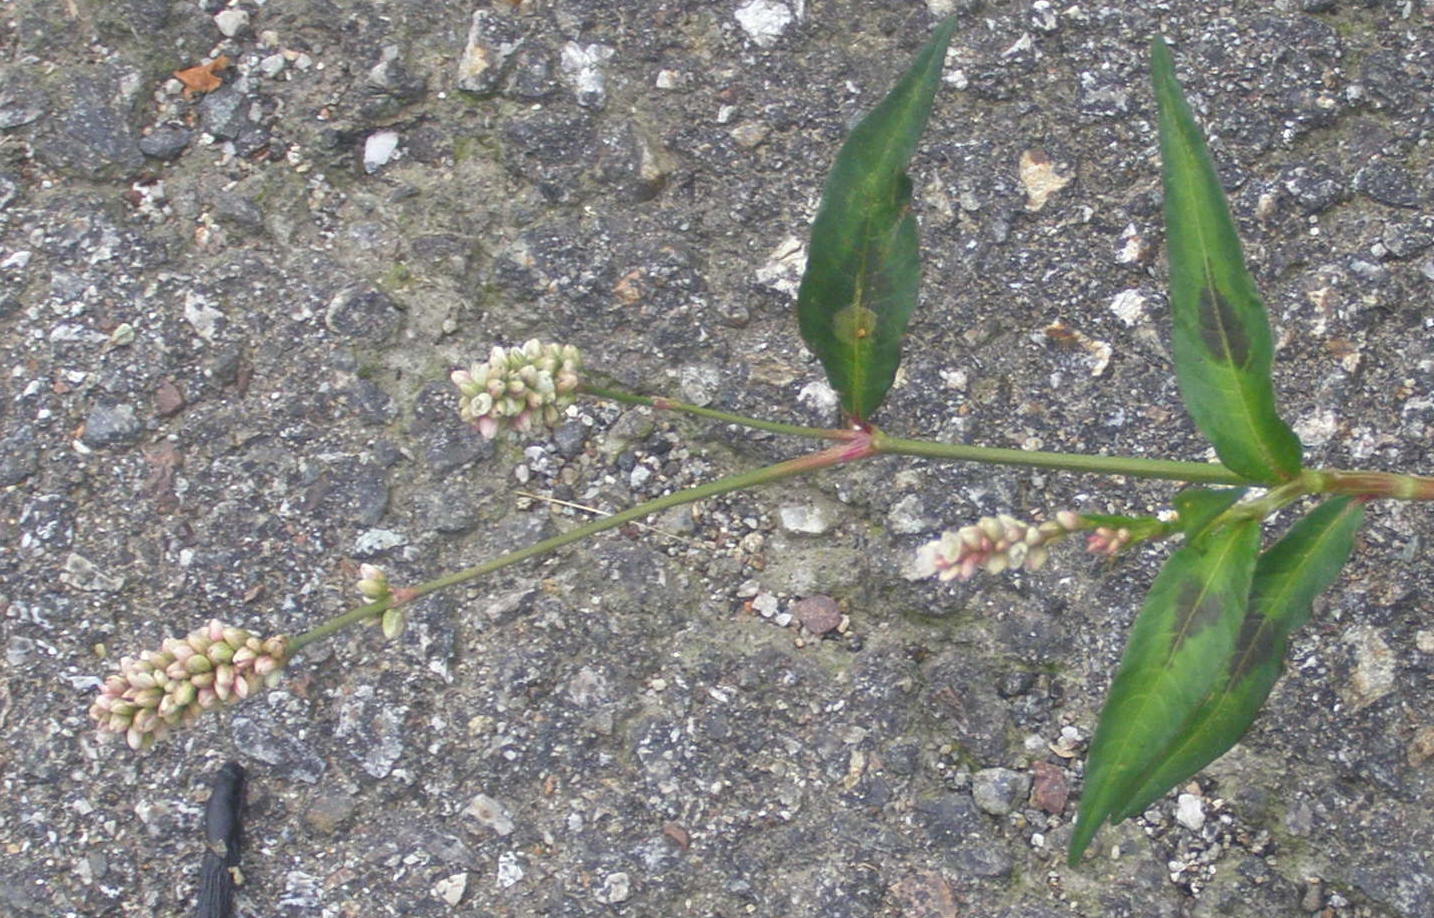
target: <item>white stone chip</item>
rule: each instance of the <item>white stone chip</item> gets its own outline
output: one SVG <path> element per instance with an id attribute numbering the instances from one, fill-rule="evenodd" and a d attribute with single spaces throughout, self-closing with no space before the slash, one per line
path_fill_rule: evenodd
<path id="1" fill-rule="evenodd" d="M 1179 795 L 1177 801 L 1176 820 L 1186 828 L 1197 832 L 1204 826 L 1206 819 L 1203 798 L 1189 793 Z"/>
<path id="2" fill-rule="evenodd" d="M 433 885 L 433 894 L 448 905 L 455 906 L 461 901 L 467 885 L 468 875 L 465 871 L 440 879 Z"/>
<path id="3" fill-rule="evenodd" d="M 225 9 L 214 16 L 215 25 L 224 36 L 232 38 L 247 30 L 249 25 L 249 15 L 246 11 L 235 9 Z"/>
<path id="4" fill-rule="evenodd" d="M 793 13 L 786 3 L 775 0 L 751 0 L 736 10 L 735 15 L 736 20 L 752 41 L 761 47 L 768 47 L 774 44 L 794 19 Z"/>
<path id="5" fill-rule="evenodd" d="M 365 172 L 372 174 L 388 163 L 394 156 L 398 147 L 399 135 L 396 131 L 384 130 L 373 133 L 366 139 L 363 156 L 363 161 Z"/>

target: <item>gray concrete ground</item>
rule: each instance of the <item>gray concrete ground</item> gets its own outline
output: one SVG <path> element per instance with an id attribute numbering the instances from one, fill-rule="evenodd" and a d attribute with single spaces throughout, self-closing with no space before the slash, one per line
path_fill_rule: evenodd
<path id="1" fill-rule="evenodd" d="M 1000 445 L 1202 459 L 1209 455 L 1180 407 L 1170 367 L 1147 39 L 1165 33 L 1212 141 L 1276 327 L 1279 399 L 1318 464 L 1434 472 L 1434 11 L 1405 0 L 1116 3 L 803 0 L 268 0 L 10 0 L 0 7 L 0 617 L 0 912 L 9 915 L 185 915 L 194 897 L 207 778 L 231 757 L 251 771 L 241 915 L 742 916 L 1427 916 L 1434 913 L 1434 629 L 1429 507 L 1377 505 L 1352 565 L 1295 644 L 1291 670 L 1248 739 L 1182 792 L 1098 839 L 1094 856 L 1073 870 L 1061 858 L 1081 786 L 1082 755 L 1129 622 L 1166 549 L 1143 550 L 1109 568 L 1070 552 L 1042 572 L 946 587 L 901 576 L 917 544 L 983 513 L 1160 509 L 1171 486 L 889 459 L 673 513 L 425 602 L 397 647 L 368 629 L 300 658 L 284 685 L 141 756 L 97 741 L 84 712 L 110 662 L 218 616 L 258 631 L 300 631 L 351 604 L 355 562 L 373 561 L 410 583 L 561 531 L 587 516 L 548 497 L 606 510 L 800 451 L 799 441 L 587 402 L 552 438 L 493 446 L 459 423 L 446 371 L 498 341 L 562 337 L 623 384 L 801 424 L 834 422 L 818 366 L 796 339 L 792 305 L 801 247 L 826 167 L 848 125 L 879 98 L 943 12 L 961 16 L 930 131 L 913 168 L 928 269 L 903 376 L 878 420 L 890 432 Z M 811 614 L 833 598 L 846 624 Z"/>

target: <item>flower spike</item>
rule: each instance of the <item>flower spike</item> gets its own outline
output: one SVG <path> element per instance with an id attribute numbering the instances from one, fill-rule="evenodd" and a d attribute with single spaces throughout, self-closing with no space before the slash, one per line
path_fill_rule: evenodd
<path id="1" fill-rule="evenodd" d="M 170 729 L 191 725 L 206 711 L 246 699 L 274 680 L 289 658 L 287 636 L 261 638 L 245 630 L 228 626 L 216 619 L 182 639 L 167 638 L 158 651 L 143 651 L 138 658 L 123 657 L 118 672 L 106 678 L 89 712 L 102 733 L 123 735 L 131 748 L 144 751 L 167 736 Z"/>

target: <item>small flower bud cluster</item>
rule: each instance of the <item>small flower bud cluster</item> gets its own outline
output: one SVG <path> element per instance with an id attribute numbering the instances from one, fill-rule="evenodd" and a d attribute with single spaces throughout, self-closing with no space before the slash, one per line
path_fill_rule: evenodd
<path id="1" fill-rule="evenodd" d="M 266 680 L 274 678 L 288 660 L 288 638 L 279 636 L 263 639 L 244 630 L 214 620 L 182 639 L 167 638 L 158 651 L 144 651 L 139 658 L 126 657 L 121 660 L 119 672 L 106 678 L 89 712 L 103 733 L 123 734 L 132 749 L 145 750 L 166 736 L 170 729 L 190 725 L 207 711 L 240 701 L 257 692 Z"/>
<path id="2" fill-rule="evenodd" d="M 359 593 L 370 603 L 394 599 L 394 594 L 386 574 L 381 568 L 375 565 L 365 563 L 360 565 L 360 579 L 357 585 Z M 406 627 L 406 614 L 403 608 L 390 607 L 369 622 L 379 625 L 385 637 L 391 640 L 399 636 Z"/>
<path id="3" fill-rule="evenodd" d="M 389 598 L 392 594 L 386 573 L 378 566 L 364 562 L 359 569 L 360 579 L 357 584 L 358 591 L 369 603 L 378 602 Z"/>
<path id="4" fill-rule="evenodd" d="M 562 410 L 573 403 L 579 383 L 581 357 L 577 348 L 571 345 L 543 344 L 532 338 L 520 348 L 494 347 L 488 360 L 453 372 L 450 377 L 461 393 L 460 417 L 475 424 L 484 437 L 491 438 L 507 427 L 526 433 L 536 422 L 551 427 L 557 424 Z"/>
<path id="5" fill-rule="evenodd" d="M 1125 527 L 1117 528 L 1102 526 L 1093 530 L 1087 537 L 1087 550 L 1092 553 L 1105 555 L 1112 558 L 1131 542 L 1132 535 L 1131 531 Z"/>
<path id="6" fill-rule="evenodd" d="M 1017 520 L 1007 515 L 984 517 L 975 524 L 944 532 L 940 539 L 926 544 L 919 550 L 915 566 L 917 573 L 923 576 L 939 575 L 943 581 L 955 578 L 970 579 L 979 569 L 994 574 L 1010 569 L 1037 570 L 1048 560 L 1048 546 L 1083 527 L 1079 515 L 1063 510 L 1056 519 L 1038 525 Z"/>

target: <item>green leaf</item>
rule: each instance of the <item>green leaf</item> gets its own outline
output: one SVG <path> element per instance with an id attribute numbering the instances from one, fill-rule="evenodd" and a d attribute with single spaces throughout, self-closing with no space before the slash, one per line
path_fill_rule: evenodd
<path id="1" fill-rule="evenodd" d="M 1173 744 L 1125 805 L 1111 814 L 1115 822 L 1144 811 L 1151 803 L 1222 755 L 1244 734 L 1271 691 L 1282 670 L 1290 634 L 1308 620 L 1315 597 L 1332 584 L 1352 551 L 1355 533 L 1363 520 L 1363 503 L 1343 496 L 1327 501 L 1303 518 L 1276 544 L 1261 556 L 1255 568 L 1250 603 L 1223 679 L 1213 687 L 1182 729 L 1180 738 Z"/>
<path id="2" fill-rule="evenodd" d="M 1206 698 L 1212 684 L 1224 674 L 1239 633 L 1259 545 L 1259 522 L 1249 519 L 1205 534 L 1173 553 L 1154 582 L 1130 634 L 1126 650 L 1108 696 L 1087 759 L 1085 787 L 1068 857 L 1073 865 L 1107 817 L 1121 810 L 1179 735 L 1183 725 Z"/>
<path id="3" fill-rule="evenodd" d="M 1199 428 L 1212 442 L 1222 462 L 1237 473 L 1257 481 L 1270 482 L 1293 477 L 1300 471 L 1302 448 L 1296 435 L 1278 416 L 1270 373 L 1273 351 L 1268 318 L 1253 281 L 1246 268 L 1236 229 L 1203 137 L 1175 79 L 1170 52 L 1159 37 L 1152 44 L 1154 86 L 1158 103 L 1171 300 L 1174 321 L 1173 352 L 1182 398 Z"/>
<path id="4" fill-rule="evenodd" d="M 1173 503 L 1178 515 L 1178 527 L 1188 542 L 1197 539 L 1216 517 L 1232 506 L 1244 493 L 1244 489 L 1215 489 L 1188 488 L 1176 494 Z"/>
<path id="5" fill-rule="evenodd" d="M 917 226 L 910 208 L 912 185 L 905 171 L 929 116 L 955 20 L 943 22 L 890 93 L 854 128 L 835 159 L 813 224 L 805 273 L 798 293 L 797 311 L 802 337 L 821 362 L 849 420 L 864 421 L 877 409 L 891 385 L 900 361 L 901 341 L 917 301 L 920 273 Z"/>

